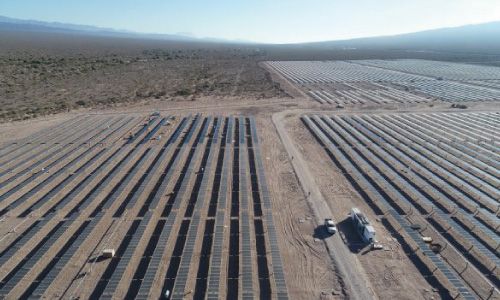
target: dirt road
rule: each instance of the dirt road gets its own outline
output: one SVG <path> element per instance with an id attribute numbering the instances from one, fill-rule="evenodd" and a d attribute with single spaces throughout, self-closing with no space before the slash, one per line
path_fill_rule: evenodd
<path id="1" fill-rule="evenodd" d="M 324 241 L 331 259 L 340 274 L 341 281 L 346 298 L 353 299 L 376 299 L 376 296 L 370 291 L 369 284 L 363 277 L 362 273 L 363 271 L 357 262 L 355 255 L 349 252 L 348 248 L 343 242 L 339 234 L 324 239 Z M 294 170 L 300 182 L 301 187 L 304 193 L 307 197 L 308 203 L 316 218 L 316 225 L 321 226 L 325 218 L 329 218 L 333 215 L 328 206 L 315 182 L 314 178 L 309 172 L 307 165 L 302 158 L 300 153 L 294 146 L 292 141 L 282 125 L 281 120 L 287 112 L 281 112 L 273 115 L 272 118 L 273 123 L 276 128 L 281 140 L 284 145 Z"/>

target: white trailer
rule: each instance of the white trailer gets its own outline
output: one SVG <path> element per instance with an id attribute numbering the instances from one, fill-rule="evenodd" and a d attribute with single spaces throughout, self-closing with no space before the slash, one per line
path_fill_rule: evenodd
<path id="1" fill-rule="evenodd" d="M 370 243 L 375 242 L 375 237 L 376 233 L 375 230 L 365 215 L 357 208 L 352 208 L 351 211 L 351 221 L 352 221 L 355 228 L 358 233 L 363 239 L 366 242 Z"/>

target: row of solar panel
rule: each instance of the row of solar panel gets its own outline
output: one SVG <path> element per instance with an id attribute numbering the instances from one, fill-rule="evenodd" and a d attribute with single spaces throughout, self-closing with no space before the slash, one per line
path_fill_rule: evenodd
<path id="1" fill-rule="evenodd" d="M 35 139 L 30 139 L 26 138 L 27 143 L 23 143 L 21 142 L 7 152 L 1 154 L 0 159 L 1 161 L 9 159 L 11 160 L 16 157 L 10 157 L 8 156 L 14 152 L 20 152 L 15 156 L 17 157 L 21 156 L 37 148 L 47 144 L 55 139 L 59 138 L 64 137 L 64 134 L 71 130 L 73 130 L 81 125 L 80 123 L 84 122 L 86 118 L 80 117 L 75 117 L 68 121 L 49 128 L 41 134 Z M 23 151 L 19 150 L 26 149 Z"/>
<path id="2" fill-rule="evenodd" d="M 18 150 L 26 144 L 35 143 L 62 129 L 66 124 L 72 124 L 82 118 L 82 116 L 75 116 L 66 119 L 56 124 L 43 129 L 36 132 L 27 136 L 16 140 L 10 143 L 3 144 L 0 148 L 0 157 L 3 157 L 7 155 L 11 152 Z M 9 148 L 13 148 L 8 150 L 10 151 L 2 153 L 4 150 Z M 13 147 L 18 146 L 20 147 Z"/>
<path id="3" fill-rule="evenodd" d="M 6 175 L 10 173 L 15 175 L 15 171 L 19 172 L 24 169 L 17 170 L 23 165 L 28 171 L 31 170 L 45 162 L 44 154 L 48 154 L 47 160 L 60 153 L 60 151 L 66 148 L 71 149 L 69 144 L 80 139 L 80 133 L 84 132 L 88 133 L 94 131 L 88 129 L 94 126 L 92 120 L 90 120 L 77 127 L 77 129 L 67 136 L 63 137 L 60 141 L 61 144 L 51 144 L 47 147 L 37 147 L 34 149 L 28 149 L 26 153 L 31 154 L 31 155 L 18 160 L 18 158 L 25 154 L 25 153 L 21 153 L 13 157 L 10 157 L 1 167 L 6 169 L 0 173 L 0 178 L 5 179 Z M 38 148 L 43 148 L 39 151 L 34 151 Z M 106 119 L 100 119 L 101 123 Z M 94 130 L 100 129 L 98 127 Z M 11 163 L 14 165 L 7 165 Z M 72 130 L 71 128 L 66 131 Z"/>
<path id="4" fill-rule="evenodd" d="M 56 214 L 50 212 L 52 210 L 61 209 L 71 202 L 74 198 L 85 186 L 85 184 L 80 184 L 64 197 L 60 202 L 56 203 L 48 213 L 45 214 L 44 219 L 41 223 L 45 224 L 50 221 L 50 219 Z M 2 257 L 5 259 L 9 259 L 15 253 L 15 249 L 22 247 L 29 239 L 23 239 L 19 240 L 16 240 L 8 246 L 6 254 Z M 53 197 L 57 195 L 62 190 L 63 186 L 57 186 L 57 187 L 45 195 L 43 197 L 39 202 L 32 206 L 32 209 L 36 209 L 48 201 Z M 29 227 L 26 232 L 23 233 L 24 235 L 32 237 L 42 228 L 41 226 Z M 105 170 L 106 168 L 113 160 L 112 158 L 119 155 L 118 154 L 122 151 L 120 150 L 109 157 L 107 161 L 102 166 L 95 175 Z M 93 157 L 91 161 L 88 162 L 92 163 L 97 162 L 103 152 L 102 150 L 100 153 Z M 86 180 L 95 178 L 89 175 Z"/>
<path id="5" fill-rule="evenodd" d="M 80 172 L 80 171 L 86 169 L 81 167 L 76 170 L 71 171 L 71 169 L 78 163 L 87 159 L 90 154 L 96 151 L 100 151 L 102 154 L 102 148 L 95 145 L 86 150 L 85 152 L 81 153 L 76 157 L 65 165 L 60 167 L 56 172 L 50 174 L 50 176 L 37 183 L 37 185 L 27 192 L 20 196 L 13 202 L 12 202 L 3 210 L 12 210 L 37 194 L 51 183 L 65 175 L 68 180 L 68 172 L 70 172 L 71 176 Z M 43 174 L 43 171 L 36 174 L 19 183 L 0 197 L 0 201 L 7 199 L 11 196 L 19 191 L 35 180 L 38 176 Z M 133 119 L 129 119 L 119 127 L 113 130 L 100 141 L 104 141 L 113 135 L 122 130 L 125 126 L 130 124 Z M 64 159 L 64 156 L 61 158 L 57 160 Z M 104 130 L 100 133 L 106 132 Z"/>
<path id="6" fill-rule="evenodd" d="M 106 271 L 103 274 L 99 283 L 94 290 L 92 294 L 94 298 L 100 297 L 102 299 L 112 299 L 118 285 L 147 227 L 150 222 L 153 212 L 147 210 L 143 219 L 139 221 L 138 230 L 132 234 L 131 239 L 124 239 L 118 249 L 124 254 L 118 253 L 114 264 L 109 264 Z M 140 197 L 142 197 L 146 187 L 151 184 L 151 178 L 155 175 L 173 146 L 182 131 L 189 121 L 190 117 L 184 119 L 174 132 L 172 136 L 166 143 L 165 148 L 156 155 L 146 172 L 142 176 L 139 185 L 131 197 L 126 197 L 133 199 L 126 204 L 128 209 L 134 207 Z M 168 240 L 175 218 L 165 223 L 157 223 L 164 226 L 160 228 L 161 232 L 159 240 L 161 242 Z M 148 267 L 145 276 L 141 283 L 145 283 L 138 292 L 143 293 L 145 288 L 151 288 L 150 282 L 156 273 Z M 155 263 L 160 261 L 166 243 L 156 247 L 149 263 Z M 109 278 L 105 278 L 106 274 L 110 274 Z M 123 216 L 122 212 L 117 216 Z"/>
<path id="7" fill-rule="evenodd" d="M 137 292 L 136 299 L 149 299 L 149 295 L 153 287 L 153 283 L 157 275 L 157 272 L 166 247 L 170 238 L 171 232 L 173 227 L 176 222 L 178 214 L 177 211 L 171 211 L 168 216 L 165 226 L 159 229 L 160 233 L 160 238 L 159 238 L 144 276 L 139 284 L 140 286 Z M 190 128 L 188 132 L 181 141 L 179 150 L 175 156 L 171 158 L 174 161 L 160 186 L 160 188 L 156 194 L 154 200 L 160 195 L 160 199 L 165 193 L 166 187 L 169 185 L 171 178 L 178 164 L 180 158 L 189 145 L 189 142 L 197 128 L 198 125 L 201 120 L 201 117 L 197 116 Z M 156 209 L 159 203 L 160 202 L 153 201 L 150 205 L 149 209 Z M 191 116 L 185 119 L 187 120 L 191 119 Z M 183 123 L 185 127 L 187 123 Z M 194 145 L 197 145 L 196 140 Z M 159 191 L 163 189 L 161 193 Z"/>
<path id="8" fill-rule="evenodd" d="M 432 78 L 390 70 L 363 66 L 356 63 L 345 61 L 269 61 L 268 64 L 274 69 L 293 83 L 300 84 L 322 83 L 345 82 L 381 82 L 388 81 L 395 82 L 428 81 L 434 79 Z"/>
<path id="9" fill-rule="evenodd" d="M 99 182 L 97 186 L 91 191 L 90 196 L 88 195 L 78 204 L 79 208 L 84 208 L 92 202 L 102 190 L 104 186 L 108 184 L 116 176 L 120 173 L 119 171 L 129 162 L 133 155 L 131 157 L 132 152 L 135 155 L 139 153 L 139 148 L 134 148 L 134 150 L 129 152 L 113 169 L 111 173 L 106 176 L 106 180 Z M 49 246 L 35 248 L 35 252 L 31 259 L 37 261 L 43 256 L 48 249 L 76 220 L 80 214 L 77 210 L 69 214 L 69 219 L 53 233 L 47 236 L 49 242 L 44 244 Z M 103 213 L 97 213 L 97 214 L 91 224 L 93 224 L 90 229 L 82 228 L 80 233 L 73 235 L 76 239 L 76 246 L 72 246 L 66 247 L 66 251 L 61 255 L 67 255 L 65 260 L 63 262 L 69 261 L 70 258 L 79 246 L 79 243 L 85 241 L 87 232 L 89 234 L 101 218 Z M 9 280 L 7 276 L 4 280 L 8 279 L 5 285 L 2 289 L 3 293 L 8 294 L 10 291 L 19 282 Z M 15 278 L 22 279 L 26 273 L 20 273 L 18 267 L 11 272 L 15 272 Z M 45 274 L 44 278 L 56 278 L 52 275 L 57 271 L 50 271 Z M 113 156 L 121 153 L 126 148 L 122 148 L 117 152 L 115 152 Z M 51 280 L 45 282 L 42 287 L 50 285 Z M 46 217 L 54 216 L 55 214 L 48 213 Z M 105 170 L 107 166 L 103 166 L 100 171 Z M 114 160 L 111 159 L 107 161 L 110 163 Z M 28 265 L 33 265 L 30 260 Z M 81 238 L 78 238 L 82 232 Z M 39 228 L 41 227 L 34 227 L 34 229 Z M 71 239 L 68 243 L 72 242 Z M 17 247 L 21 246 L 16 244 Z M 64 201 L 58 203 L 63 203 Z"/>
<path id="10" fill-rule="evenodd" d="M 445 220 L 451 226 L 473 245 L 482 253 L 490 259 L 494 263 L 498 265 L 499 261 L 495 254 L 495 250 L 489 250 L 479 241 L 461 227 L 458 222 L 451 218 L 447 212 L 443 211 L 440 207 L 435 205 L 425 196 L 414 188 L 397 173 L 393 171 L 383 162 L 361 145 L 355 142 L 349 135 L 352 134 L 364 140 L 362 135 L 354 128 L 340 118 L 336 117 L 330 118 L 325 116 L 324 118 L 337 132 L 341 132 L 344 137 L 350 142 L 352 147 L 354 147 L 363 153 L 368 161 L 372 161 L 381 169 L 377 172 L 373 168 L 369 168 L 373 177 L 379 177 L 378 181 L 385 181 L 378 173 L 386 174 L 393 181 L 399 182 L 399 186 L 405 189 L 406 194 L 412 196 L 415 201 L 422 201 Z M 384 182 L 385 184 L 381 189 L 386 189 L 397 199 L 404 201 L 408 207 L 414 206 L 398 191 L 393 188 L 388 182 Z M 332 118 L 341 125 L 347 129 L 345 131 L 336 124 L 332 122 Z M 371 141 L 365 143 L 365 145 L 370 145 L 369 149 L 375 146 Z M 376 136 L 375 140 L 382 138 L 381 136 Z M 389 161 L 389 164 L 394 162 Z"/>
<path id="11" fill-rule="evenodd" d="M 471 200 L 458 189 L 455 189 L 447 184 L 446 182 L 425 168 L 421 168 L 419 164 L 406 154 L 398 150 L 393 146 L 387 143 L 385 144 L 380 143 L 379 135 L 372 133 L 379 131 L 369 123 L 366 123 L 356 117 L 353 118 L 346 118 L 347 121 L 351 120 L 352 123 L 365 134 L 372 137 L 373 144 L 371 145 L 378 155 L 389 161 L 394 165 L 396 170 L 405 170 L 405 176 L 409 178 L 413 184 L 424 190 L 437 201 L 441 200 L 450 207 L 456 207 L 461 213 L 465 217 L 476 226 L 483 228 L 488 235 L 497 241 L 496 234 L 489 234 L 491 230 L 486 227 L 472 215 L 477 211 L 466 212 L 459 206 L 463 203 L 456 202 L 458 198 L 468 202 Z M 500 222 L 495 215 L 483 208 L 477 208 L 481 213 L 486 215 L 492 221 L 500 225 Z M 382 149 L 382 144 L 386 148 L 387 154 Z M 372 130 L 373 132 L 363 129 L 365 128 Z M 361 124 L 353 119 L 357 119 Z M 406 167 L 411 165 L 411 168 Z M 416 172 L 420 174 L 418 176 Z M 401 162 L 405 164 L 404 166 Z"/>

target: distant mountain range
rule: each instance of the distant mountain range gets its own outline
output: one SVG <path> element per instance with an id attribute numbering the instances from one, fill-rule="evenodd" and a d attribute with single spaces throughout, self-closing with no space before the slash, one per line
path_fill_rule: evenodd
<path id="1" fill-rule="evenodd" d="M 341 48 L 367 48 L 421 51 L 470 52 L 485 54 L 500 54 L 500 22 L 492 22 L 473 25 L 468 25 L 459 27 L 438 29 L 398 35 L 390 36 L 375 37 L 336 41 L 331 41 L 301 44 L 308 46 L 320 47 L 336 49 Z"/>
<path id="2" fill-rule="evenodd" d="M 461 52 L 484 54 L 500 54 L 500 22 L 495 22 L 432 30 L 398 35 L 319 42 L 282 45 L 287 47 L 306 50 L 311 47 L 325 50 L 332 49 L 369 49 L 400 50 L 422 52 L 445 52 L 463 53 Z M 149 34 L 84 25 L 80 25 L 52 22 L 45 22 L 33 20 L 21 20 L 0 16 L 0 30 L 82 34 L 88 35 L 162 40 L 183 41 L 199 41 L 225 43 L 252 43 L 244 40 L 229 40 L 213 38 L 196 38 L 190 33 L 168 34 Z"/>
<path id="3" fill-rule="evenodd" d="M 119 37 L 130 38 L 138 38 L 162 40 L 183 41 L 199 41 L 225 43 L 250 43 L 252 42 L 241 40 L 234 40 L 236 41 L 216 38 L 198 38 L 189 33 L 173 34 L 156 34 L 140 33 L 131 31 L 108 28 L 104 28 L 86 25 L 81 25 L 53 22 L 48 22 L 33 20 L 23 20 L 0 16 L 0 30 L 23 31 L 30 31 L 58 33 L 81 34 L 99 36 Z"/>

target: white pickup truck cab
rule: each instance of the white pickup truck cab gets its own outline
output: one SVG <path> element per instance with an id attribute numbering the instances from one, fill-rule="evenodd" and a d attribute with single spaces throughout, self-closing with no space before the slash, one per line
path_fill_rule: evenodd
<path id="1" fill-rule="evenodd" d="M 336 233 L 337 229 L 332 219 L 328 218 L 329 219 L 325 219 L 325 226 L 328 232 L 328 233 L 332 234 Z"/>

